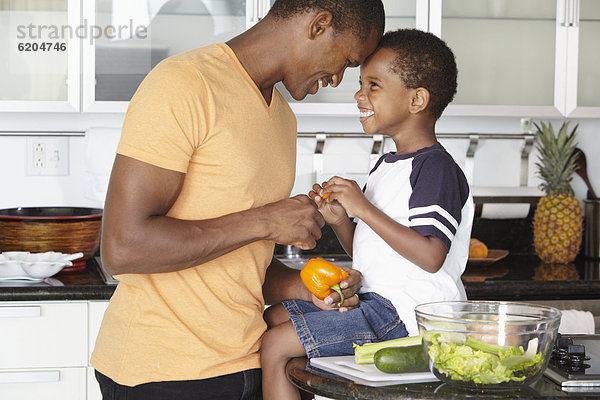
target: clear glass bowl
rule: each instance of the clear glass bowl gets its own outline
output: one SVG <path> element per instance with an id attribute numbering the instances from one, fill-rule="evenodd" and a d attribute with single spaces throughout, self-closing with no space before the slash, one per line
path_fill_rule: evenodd
<path id="1" fill-rule="evenodd" d="M 468 388 L 509 389 L 531 384 L 541 376 L 549 361 L 560 322 L 561 312 L 555 308 L 524 303 L 487 301 L 458 301 L 421 304 L 415 308 L 416 315 L 424 350 L 429 361 L 431 371 L 443 382 Z"/>

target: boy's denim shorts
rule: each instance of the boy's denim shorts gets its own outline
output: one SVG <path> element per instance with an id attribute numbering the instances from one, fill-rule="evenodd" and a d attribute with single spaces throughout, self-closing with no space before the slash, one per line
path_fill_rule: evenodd
<path id="1" fill-rule="evenodd" d="M 407 331 L 390 301 L 374 292 L 359 294 L 359 307 L 342 313 L 337 310 L 322 310 L 310 302 L 299 300 L 289 300 L 282 303 L 288 313 L 298 336 L 309 358 L 348 355 L 354 355 L 354 343 L 361 345 L 365 343 L 384 341 L 409 336 Z"/>

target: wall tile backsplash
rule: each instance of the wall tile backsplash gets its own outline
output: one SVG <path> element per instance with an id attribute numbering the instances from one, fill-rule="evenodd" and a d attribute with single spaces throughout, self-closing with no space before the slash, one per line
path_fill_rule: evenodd
<path id="1" fill-rule="evenodd" d="M 85 136 L 69 136 L 69 176 L 27 176 L 25 166 L 26 136 L 0 136 L 0 208 L 51 205 L 101 207 L 102 203 L 85 198 Z M 316 163 L 314 154 L 316 138 L 298 138 L 296 182 L 292 194 L 307 193 L 316 181 L 337 175 L 357 180 L 362 185 L 371 166 L 372 139 L 366 136 L 362 138 L 328 138 L 324 144 L 322 161 Z M 520 177 L 520 158 L 522 142 L 518 140 L 481 140 L 474 158 L 473 176 L 468 176 L 473 186 L 495 186 L 518 187 Z M 116 127 L 120 126 L 122 115 L 93 115 L 86 118 L 55 115 L 33 115 L 28 122 L 28 116 L 18 114 L 9 118 L 2 115 L 0 121 L 0 131 L 35 131 L 67 129 L 84 131 L 87 127 L 104 125 Z M 579 147 L 583 149 L 587 157 L 588 173 L 596 192 L 600 191 L 600 119 L 588 119 L 574 122 L 580 122 L 579 135 Z M 500 121 L 482 118 L 474 122 L 464 118 L 441 119 L 438 125 L 438 132 L 451 133 L 486 132 L 493 133 L 518 133 L 519 120 L 515 119 L 510 123 L 504 119 Z M 357 132 L 354 119 L 351 123 L 343 119 L 334 124 L 335 118 L 325 119 L 320 118 L 308 119 L 298 118 L 300 132 L 317 132 L 317 125 L 332 132 Z M 468 139 L 440 139 L 442 143 L 464 170 Z M 534 187 L 539 184 L 535 164 L 538 155 L 534 150 L 531 154 L 528 167 L 528 186 Z M 583 199 L 586 194 L 585 183 L 576 175 L 572 183 L 578 198 Z M 394 151 L 392 140 L 386 138 L 383 152 Z M 316 171 L 315 165 L 320 166 L 320 171 Z M 552 121 L 556 125 L 562 121 Z"/>

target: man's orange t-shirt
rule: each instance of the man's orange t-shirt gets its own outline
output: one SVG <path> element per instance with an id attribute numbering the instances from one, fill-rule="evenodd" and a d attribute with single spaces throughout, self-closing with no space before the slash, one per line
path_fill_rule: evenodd
<path id="1" fill-rule="evenodd" d="M 296 120 L 284 97 L 275 89 L 269 106 L 230 48 L 223 43 L 183 53 L 165 60 L 152 70 L 139 87 L 128 108 L 117 153 L 160 167 L 185 173 L 183 188 L 167 216 L 188 220 L 208 219 L 264 205 L 288 197 L 294 182 L 296 146 Z M 149 382 L 202 379 L 260 367 L 259 356 L 260 340 L 267 327 L 263 319 L 264 302 L 262 290 L 266 269 L 273 255 L 274 243 L 270 241 L 257 241 L 204 264 L 176 272 L 153 274 L 126 274 L 117 276 L 120 282 L 105 313 L 91 361 L 97 370 L 120 384 L 131 386 Z"/>

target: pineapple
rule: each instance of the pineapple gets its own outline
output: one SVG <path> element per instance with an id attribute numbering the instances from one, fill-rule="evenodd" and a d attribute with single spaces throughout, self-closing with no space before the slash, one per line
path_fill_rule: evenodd
<path id="1" fill-rule="evenodd" d="M 556 136 L 551 124 L 546 125 L 542 122 L 541 127 L 536 124 L 537 132 L 537 147 L 539 151 L 538 174 L 543 181 L 541 188 L 545 193 L 538 203 L 533 220 L 535 252 L 544 262 L 555 263 L 566 263 L 573 262 L 579 251 L 582 239 L 583 216 L 581 204 L 575 197 L 570 183 L 576 168 L 575 163 L 577 156 L 574 152 L 577 125 L 571 132 L 567 134 L 568 122 L 563 123 Z"/>

